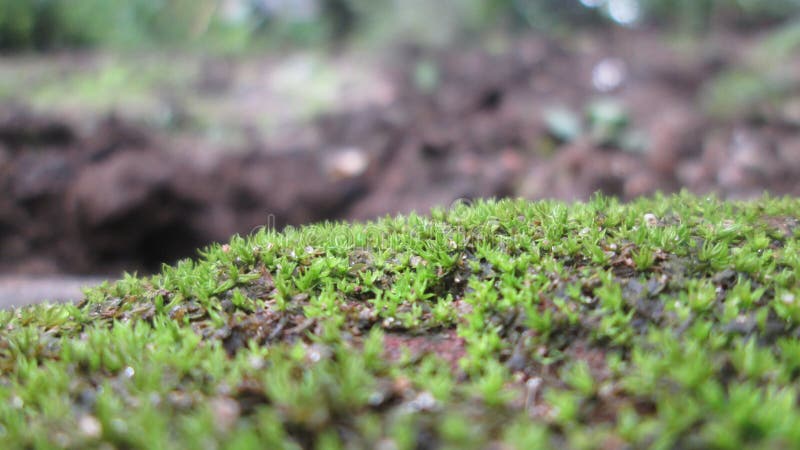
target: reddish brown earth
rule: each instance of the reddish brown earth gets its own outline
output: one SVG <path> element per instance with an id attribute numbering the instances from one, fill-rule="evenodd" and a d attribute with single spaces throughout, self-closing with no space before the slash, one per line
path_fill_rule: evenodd
<path id="1" fill-rule="evenodd" d="M 763 193 L 800 195 L 800 139 L 794 125 L 780 121 L 716 120 L 703 113 L 696 100 L 705 81 L 741 59 L 736 45 L 711 45 L 701 54 L 678 54 L 653 35 L 618 34 L 565 46 L 539 38 L 524 39 L 498 55 L 480 51 L 404 52 L 397 67 L 390 67 L 395 95 L 387 105 L 365 106 L 320 117 L 306 128 L 316 140 L 261 142 L 231 151 L 200 141 L 187 144 L 168 134 L 110 116 L 94 128 L 83 127 L 73 118 L 34 113 L 20 105 L 0 106 L 0 274 L 100 273 L 115 277 L 121 270 L 152 272 L 163 263 L 195 255 L 197 247 L 266 225 L 280 227 L 329 219 L 362 220 L 480 197 L 524 196 L 530 198 L 585 199 L 597 190 L 626 199 L 661 191 L 670 193 L 685 187 L 697 193 L 716 192 L 728 198 L 754 197 Z M 630 128 L 647 137 L 648 146 L 635 152 L 585 136 L 563 143 L 547 128 L 546 117 L 555 105 L 566 106 L 580 113 L 599 93 L 592 83 L 592 70 L 606 58 L 617 58 L 625 63 L 625 76 L 609 94 L 626 107 Z M 438 89 L 428 93 L 414 82 L 412 69 L 419 60 L 435 61 L 439 71 Z"/>

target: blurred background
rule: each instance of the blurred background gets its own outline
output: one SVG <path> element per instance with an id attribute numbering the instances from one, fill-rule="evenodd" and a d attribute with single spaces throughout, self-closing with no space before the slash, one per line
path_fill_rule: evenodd
<path id="1" fill-rule="evenodd" d="M 584 200 L 597 191 L 623 199 L 686 188 L 696 193 L 741 198 L 800 193 L 800 0 L 0 0 L 0 275 L 94 274 L 115 277 L 122 271 L 154 272 L 163 264 L 196 255 L 197 247 L 266 225 L 278 228 L 329 219 L 366 220 L 479 197 L 515 197 Z"/>

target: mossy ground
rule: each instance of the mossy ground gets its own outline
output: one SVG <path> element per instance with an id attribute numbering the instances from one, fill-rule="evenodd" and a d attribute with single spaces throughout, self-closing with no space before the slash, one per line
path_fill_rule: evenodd
<path id="1" fill-rule="evenodd" d="M 585 204 L 566 205 L 558 202 L 490 201 L 433 211 L 430 218 L 413 215 L 364 224 L 321 224 L 278 232 L 266 229 L 204 250 L 199 261 L 184 261 L 151 278 L 128 277 L 90 291 L 79 305 L 45 305 L 0 312 L 0 448 L 497 448 L 796 448 L 800 446 L 800 254 L 798 248 L 800 200 L 768 198 L 741 204 L 683 194 L 622 204 L 600 196 Z"/>

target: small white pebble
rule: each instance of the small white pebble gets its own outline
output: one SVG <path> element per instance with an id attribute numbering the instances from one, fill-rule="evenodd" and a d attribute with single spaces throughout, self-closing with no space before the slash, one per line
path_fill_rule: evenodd
<path id="1" fill-rule="evenodd" d="M 377 443 L 375 447 L 376 450 L 398 450 L 398 446 L 393 439 L 384 438 Z"/>
<path id="2" fill-rule="evenodd" d="M 102 432 L 102 426 L 100 422 L 94 416 L 90 415 L 83 415 L 79 420 L 78 426 L 82 434 L 87 437 L 92 438 L 96 438 L 100 436 Z"/>
<path id="3" fill-rule="evenodd" d="M 128 366 L 123 370 L 123 374 L 125 378 L 131 378 L 135 375 L 135 371 L 132 367 Z"/>
<path id="4" fill-rule="evenodd" d="M 528 389 L 534 391 L 538 390 L 538 389 L 542 383 L 542 379 L 539 377 L 534 377 L 527 380 L 526 385 Z"/>
<path id="5" fill-rule="evenodd" d="M 538 396 L 542 383 L 542 379 L 539 377 L 534 377 L 527 380 L 525 384 L 527 390 L 525 400 L 525 410 L 530 414 Z"/>
<path id="6" fill-rule="evenodd" d="M 657 216 L 651 213 L 648 213 L 644 214 L 643 218 L 647 226 L 652 227 L 657 225 L 658 224 L 658 220 Z"/>
<path id="7" fill-rule="evenodd" d="M 603 92 L 608 92 L 614 90 L 625 82 L 627 75 L 627 69 L 624 61 L 617 58 L 605 58 L 595 65 L 592 71 L 592 82 L 596 90 Z"/>
<path id="8" fill-rule="evenodd" d="M 151 393 L 149 397 L 150 404 L 155 407 L 158 407 L 162 402 L 161 397 L 159 394 L 155 393 Z"/>
<path id="9" fill-rule="evenodd" d="M 306 356 L 310 362 L 315 363 L 320 361 L 322 356 L 320 352 L 315 348 L 312 346 L 308 351 Z"/>
<path id="10" fill-rule="evenodd" d="M 239 405 L 237 401 L 233 399 L 225 397 L 218 397 L 211 400 L 210 405 L 214 419 L 214 424 L 219 431 L 226 432 L 231 430 L 235 424 L 241 413 Z"/>
<path id="11" fill-rule="evenodd" d="M 368 399 L 368 403 L 372 406 L 378 406 L 382 404 L 385 400 L 385 396 L 382 392 L 374 391 L 369 395 Z"/>
<path id="12" fill-rule="evenodd" d="M 417 411 L 428 411 L 433 409 L 436 405 L 436 400 L 430 392 L 424 391 L 416 396 L 410 403 L 409 406 L 413 409 Z"/>
<path id="13" fill-rule="evenodd" d="M 263 358 L 259 356 L 255 355 L 251 355 L 248 359 L 248 362 L 251 368 L 257 370 L 263 369 L 265 366 L 265 362 Z"/>
<path id="14" fill-rule="evenodd" d="M 328 172 L 331 177 L 337 179 L 346 179 L 356 177 L 361 175 L 366 171 L 369 162 L 365 153 L 361 150 L 357 148 L 347 148 L 332 155 L 328 161 Z"/>
<path id="15" fill-rule="evenodd" d="M 533 377 L 526 381 L 527 396 L 526 403 L 530 403 L 532 401 L 536 398 L 538 394 L 543 381 L 540 377 Z"/>

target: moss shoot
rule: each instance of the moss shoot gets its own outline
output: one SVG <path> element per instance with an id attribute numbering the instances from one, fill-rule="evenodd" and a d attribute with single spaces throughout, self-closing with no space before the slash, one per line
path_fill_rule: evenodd
<path id="1" fill-rule="evenodd" d="M 600 195 L 587 203 L 487 201 L 363 224 L 326 223 L 278 232 L 267 229 L 204 249 L 197 261 L 185 260 L 148 279 L 130 275 L 87 292 L 80 304 L 46 305 L 0 311 L 0 448 L 406 449 L 661 448 L 800 448 L 800 302 L 799 199 L 765 197 L 755 202 L 727 202 L 683 194 L 623 204 Z"/>

